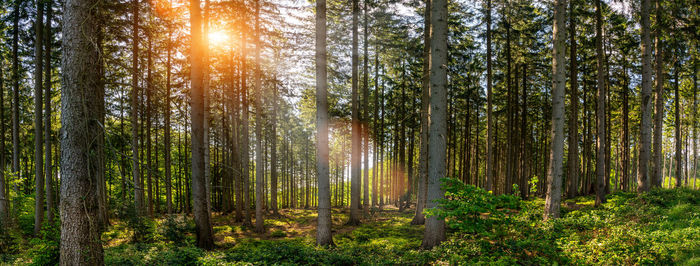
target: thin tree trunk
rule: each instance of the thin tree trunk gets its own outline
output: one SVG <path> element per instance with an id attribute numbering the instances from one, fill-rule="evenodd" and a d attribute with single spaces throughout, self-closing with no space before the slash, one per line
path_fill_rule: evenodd
<path id="1" fill-rule="evenodd" d="M 132 81 L 131 104 L 131 118 L 132 136 L 131 140 L 132 152 L 132 163 L 135 205 L 136 211 L 139 215 L 143 214 L 143 200 L 144 192 L 141 186 L 140 173 L 140 165 L 138 141 L 138 93 L 139 65 L 138 59 L 139 53 L 139 0 L 132 0 L 133 16 L 133 23 L 132 28 L 133 32 L 132 41 L 132 54 L 133 58 L 132 65 Z"/>
<path id="2" fill-rule="evenodd" d="M 552 64 L 553 70 L 552 103 L 551 148 L 550 159 L 547 181 L 547 187 L 544 216 L 545 220 L 558 218 L 560 214 L 560 210 L 563 167 L 562 168 L 564 144 L 564 97 L 566 84 L 565 79 L 565 36 L 566 0 L 555 0 L 554 6 L 553 45 L 553 60 Z"/>
<path id="3" fill-rule="evenodd" d="M 597 206 L 606 202 L 605 195 L 606 191 L 606 171 L 605 167 L 606 149 L 606 124 L 605 120 L 606 100 L 605 73 L 603 72 L 604 66 L 603 35 L 602 37 L 602 13 L 600 0 L 596 0 L 596 46 L 597 68 L 597 115 L 596 150 L 596 196 L 595 205 Z"/>
<path id="4" fill-rule="evenodd" d="M 166 91 L 165 100 L 164 123 L 164 151 L 165 160 L 164 164 L 165 176 L 166 196 L 167 214 L 173 214 L 172 201 L 171 174 L 171 137 L 170 132 L 171 124 L 170 120 L 171 104 L 171 68 L 172 38 L 171 40 L 172 30 L 168 28 L 167 54 L 166 73 Z"/>
<path id="5" fill-rule="evenodd" d="M 264 112 L 262 104 L 263 90 L 261 86 L 262 84 L 262 80 L 260 66 L 260 48 L 261 44 L 260 35 L 260 23 L 259 19 L 260 9 L 260 0 L 255 0 L 255 26 L 256 30 L 255 37 L 256 37 L 255 44 L 255 88 L 258 92 L 255 100 L 256 110 L 255 117 L 256 121 L 255 132 L 256 136 L 255 153 L 256 157 L 255 186 L 255 231 L 258 233 L 264 233 L 263 202 L 263 177 L 264 167 L 263 162 L 262 139 L 263 139 L 262 132 L 263 123 L 262 120 L 262 113 Z"/>
<path id="6" fill-rule="evenodd" d="M 43 19 L 44 5 L 44 1 L 37 1 L 37 11 L 35 23 L 35 61 L 34 84 L 34 137 L 35 143 L 34 147 L 35 193 L 35 213 L 34 236 L 39 236 L 43 221 L 44 215 L 44 200 L 43 145 L 43 97 L 43 48 L 44 44 L 43 39 L 44 35 L 43 30 L 44 23 Z"/>
<path id="7" fill-rule="evenodd" d="M 363 213 L 365 216 L 369 215 L 369 159 L 369 103 L 369 75 L 368 62 L 369 58 L 368 47 L 368 8 L 369 2 L 368 0 L 364 0 L 363 4 L 364 28 L 364 47 L 363 70 L 363 97 L 362 130 L 363 140 L 364 138 L 363 146 L 364 155 L 363 192 Z"/>
<path id="8" fill-rule="evenodd" d="M 660 0 L 656 0 L 656 29 L 655 36 L 656 40 L 655 44 L 656 68 L 656 80 L 655 101 L 654 124 L 653 147 L 653 157 L 654 165 L 652 176 L 652 186 L 656 187 L 660 187 L 663 180 L 662 164 L 663 156 L 662 144 L 663 132 L 664 102 L 663 88 L 664 86 L 664 75 L 663 46 L 661 34 L 662 34 L 663 20 Z"/>
<path id="9" fill-rule="evenodd" d="M 414 225 L 420 225 L 425 223 L 425 217 L 423 213 L 425 199 L 427 190 L 428 168 L 428 151 L 429 145 L 428 141 L 429 127 L 430 77 L 431 27 L 431 4 L 432 0 L 424 0 L 425 4 L 424 17 L 424 34 L 423 39 L 424 43 L 423 58 L 423 71 L 421 91 L 421 111 L 420 122 L 421 126 L 420 137 L 419 162 L 418 177 L 418 189 L 415 214 L 411 222 Z"/>
<path id="10" fill-rule="evenodd" d="M 13 58 L 12 67 L 13 92 L 12 121 L 12 170 L 13 176 L 16 180 L 14 183 L 14 190 L 17 195 L 20 193 L 18 184 L 21 179 L 20 164 L 20 152 L 19 139 L 20 123 L 19 119 L 20 111 L 19 104 L 20 106 L 19 65 L 19 22 L 21 5 L 22 1 L 15 1 L 14 5 L 13 26 L 12 54 Z"/>
<path id="11" fill-rule="evenodd" d="M 572 198 L 578 195 L 579 176 L 580 172 L 579 165 L 580 164 L 578 143 L 579 139 L 578 126 L 578 106 L 579 102 L 578 93 L 578 72 L 577 59 L 576 26 L 574 0 L 571 0 L 570 5 L 570 17 L 569 19 L 570 41 L 570 101 L 568 149 L 568 191 L 568 197 Z"/>
<path id="12" fill-rule="evenodd" d="M 676 171 L 676 188 L 681 187 L 682 173 L 682 149 L 681 126 L 680 106 L 679 83 L 679 74 L 678 59 L 676 59 L 674 70 L 674 86 L 675 90 L 674 94 L 675 98 L 674 100 L 675 106 L 675 149 Z"/>
<path id="13" fill-rule="evenodd" d="M 358 59 L 359 55 L 358 48 L 358 33 L 359 9 L 358 0 L 352 0 L 353 25 L 352 50 L 352 100 L 351 104 L 352 108 L 352 145 L 351 168 L 351 200 L 350 213 L 348 225 L 356 225 L 360 223 L 360 215 L 361 165 L 361 131 L 358 86 L 359 81 L 358 72 Z"/>
<path id="14" fill-rule="evenodd" d="M 53 222 L 53 212 L 54 208 L 52 182 L 52 171 L 51 128 L 51 96 L 52 78 L 51 57 L 52 39 L 51 24 L 53 16 L 52 1 L 50 0 L 46 2 L 47 15 L 46 13 L 46 25 L 44 28 L 45 39 L 44 58 L 45 81 L 44 88 L 44 116 L 45 114 L 44 123 L 45 159 L 45 192 L 47 216 L 47 220 L 51 225 Z M 5 164 L 0 164 L 3 168 Z"/>
<path id="15" fill-rule="evenodd" d="M 641 116 L 640 133 L 640 141 L 637 178 L 638 185 L 637 192 L 645 192 L 649 190 L 649 184 L 650 180 L 649 171 L 649 164 L 651 145 L 651 84 L 652 71 L 651 60 L 650 19 L 649 20 L 650 8 L 650 0 L 642 0 L 641 5 L 641 40 L 642 62 L 641 108 L 640 109 Z"/>

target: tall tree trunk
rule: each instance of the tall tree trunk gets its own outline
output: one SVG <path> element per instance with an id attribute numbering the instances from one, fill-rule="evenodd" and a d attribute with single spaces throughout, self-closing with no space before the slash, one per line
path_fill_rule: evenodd
<path id="1" fill-rule="evenodd" d="M 641 5 L 641 40 L 642 62 L 641 108 L 640 109 L 641 116 L 640 133 L 640 143 L 638 165 L 637 180 L 638 184 L 637 189 L 638 192 L 644 192 L 648 191 L 650 186 L 649 165 L 651 145 L 651 85 L 652 70 L 651 61 L 651 50 L 650 27 L 650 0 L 642 0 Z"/>
<path id="2" fill-rule="evenodd" d="M 626 55 L 622 55 L 622 60 L 624 80 L 622 91 L 622 137 L 622 158 L 621 171 L 622 189 L 626 192 L 628 188 L 629 174 L 630 173 L 629 168 L 630 157 L 629 142 L 629 78 L 627 74 L 627 66 Z"/>
<path id="3" fill-rule="evenodd" d="M 192 40 L 191 53 L 191 119 L 192 127 L 191 131 L 192 137 L 192 186 L 191 193 L 193 201 L 193 211 L 196 228 L 197 246 L 204 249 L 210 249 L 214 247 L 212 230 L 210 220 L 210 215 L 207 209 L 207 194 L 205 180 L 204 149 L 207 149 L 204 145 L 204 115 L 205 109 L 204 102 L 202 54 L 204 49 L 202 32 L 201 9 L 199 0 L 191 0 L 190 5 L 190 19 Z"/>
<path id="4" fill-rule="evenodd" d="M 578 113 L 579 109 L 578 86 L 577 45 L 575 35 L 576 37 L 576 21 L 574 1 L 577 0 L 571 0 L 570 5 L 569 28 L 570 32 L 570 95 L 569 131 L 568 146 L 568 172 L 567 176 L 568 186 L 567 192 L 569 199 L 578 196 L 579 176 L 580 171 L 579 166 L 579 152 L 578 143 L 579 139 L 578 128 Z"/>
<path id="5" fill-rule="evenodd" d="M 423 58 L 423 71 L 421 91 L 421 111 L 420 122 L 421 126 L 420 137 L 419 162 L 418 175 L 418 189 L 415 214 L 411 222 L 414 225 L 420 225 L 425 223 L 425 218 L 423 211 L 427 189 L 428 169 L 428 151 L 429 145 L 428 141 L 429 129 L 430 79 L 431 25 L 431 4 L 432 0 L 424 0 L 425 4 L 424 17 L 424 34 L 423 39 L 424 43 Z"/>
<path id="6" fill-rule="evenodd" d="M 51 26 L 53 15 L 52 0 L 48 0 L 46 3 L 47 14 L 46 15 L 46 25 L 43 30 L 45 35 L 44 42 L 45 47 L 44 50 L 44 68 L 45 72 L 44 87 L 44 115 L 45 115 L 44 119 L 45 163 L 45 187 L 47 219 L 50 224 L 53 222 L 53 214 L 54 207 L 52 183 L 52 171 L 51 128 L 51 120 L 52 116 L 51 111 L 51 99 L 52 75 L 51 60 L 52 38 Z M 0 165 L 5 166 L 1 162 Z"/>
<path id="7" fill-rule="evenodd" d="M 39 236 L 43 221 L 44 215 L 44 198 L 43 147 L 43 85 L 43 39 L 44 35 L 43 30 L 44 23 L 43 19 L 44 5 L 44 1 L 37 1 L 37 11 L 35 23 L 35 61 L 34 84 L 34 137 L 35 143 L 34 147 L 35 179 L 35 213 L 34 236 Z"/>
<path id="8" fill-rule="evenodd" d="M 368 8 L 369 2 L 368 0 L 364 0 L 363 4 L 364 28 L 364 47 L 363 70 L 363 97 L 362 132 L 364 140 L 363 144 L 364 146 L 363 150 L 364 162 L 363 185 L 363 212 L 365 216 L 369 215 L 369 159 L 369 113 L 369 75 L 368 62 L 369 58 L 368 47 Z"/>
<path id="9" fill-rule="evenodd" d="M 95 142 L 87 141 L 105 137 L 99 121 L 103 121 L 104 109 L 104 89 L 100 74 L 102 59 L 97 40 L 102 24 L 98 16 L 102 12 L 98 2 L 94 0 L 66 0 L 63 15 L 62 73 L 61 108 L 62 133 L 61 142 L 61 197 L 60 206 L 61 222 L 60 265 L 103 265 L 102 244 L 99 237 L 99 227 L 92 221 L 98 214 L 97 193 L 95 184 L 98 180 L 96 171 L 100 171 L 104 153 L 97 151 L 104 148 Z"/>
<path id="10" fill-rule="evenodd" d="M 154 100 L 152 94 L 153 89 L 152 82 L 153 82 L 152 75 L 153 69 L 152 60 L 152 45 L 151 32 L 146 32 L 147 38 L 147 55 L 146 86 L 145 97 L 146 95 L 145 104 L 145 123 L 146 165 L 147 200 L 148 206 L 147 210 L 150 217 L 153 217 L 154 211 L 153 186 L 152 182 L 153 176 L 152 153 L 152 108 L 151 104 Z"/>
<path id="11" fill-rule="evenodd" d="M 241 150 L 241 161 L 243 172 L 242 176 L 243 204 L 243 221 L 244 225 L 251 226 L 252 224 L 250 213 L 250 172 L 249 137 L 249 115 L 248 98 L 247 75 L 247 56 L 246 52 L 247 48 L 247 35 L 241 30 L 241 77 L 241 93 L 242 123 Z M 243 21 L 246 21 L 247 11 L 245 9 Z M 245 0 L 243 2 L 243 6 L 245 6 Z"/>
<path id="12" fill-rule="evenodd" d="M 170 118 L 171 106 L 171 65 L 172 41 L 171 37 L 172 33 L 172 29 L 168 27 L 167 55 L 166 72 L 166 86 L 164 120 L 164 154 L 165 160 L 164 165 L 166 193 L 167 214 L 173 214 L 172 201 L 171 174 L 172 167 L 171 164 L 171 136 L 170 132 L 171 126 Z"/>
<path id="13" fill-rule="evenodd" d="M 603 37 L 602 34 L 602 13 L 600 0 L 596 0 L 596 46 L 597 68 L 597 115 L 596 150 L 596 196 L 595 205 L 597 206 L 606 202 L 605 196 L 606 190 L 606 171 L 605 167 L 606 149 L 606 122 L 605 118 L 606 102 L 606 94 L 604 64 Z"/>
<path id="14" fill-rule="evenodd" d="M 680 106 L 679 83 L 679 70 L 678 63 L 679 59 L 677 57 L 674 68 L 674 85 L 675 93 L 674 91 L 675 100 L 674 98 L 675 108 L 675 149 L 676 171 L 676 186 L 677 188 L 681 186 L 682 172 L 683 163 L 682 162 L 682 149 L 681 126 Z"/>
<path id="15" fill-rule="evenodd" d="M 350 213 L 348 225 L 356 225 L 360 223 L 360 214 L 361 166 L 361 129 L 358 87 L 359 78 L 358 75 L 358 59 L 359 55 L 358 48 L 358 33 L 359 9 L 358 0 L 352 0 L 353 25 L 352 26 L 352 84 L 352 100 L 351 104 L 352 108 L 352 145 L 351 168 L 351 200 Z"/>
<path id="16" fill-rule="evenodd" d="M 261 44 L 260 35 L 260 0 L 255 0 L 255 48 L 255 88 L 257 92 L 255 100 L 256 111 L 255 116 L 256 121 L 255 132 L 256 136 L 255 155 L 256 159 L 255 184 L 255 231 L 258 233 L 264 233 L 263 203 L 263 175 L 264 171 L 262 143 L 263 136 L 262 135 L 263 119 L 262 114 L 264 111 L 262 104 L 263 91 L 262 86 L 262 79 L 260 65 L 260 48 Z"/>
<path id="17" fill-rule="evenodd" d="M 378 196 L 379 194 L 377 184 L 378 186 L 378 178 L 382 178 L 378 175 L 379 161 L 379 126 L 379 81 L 379 61 L 378 57 L 379 53 L 378 44 L 378 39 L 375 35 L 375 62 L 374 69 L 375 67 L 374 80 L 374 104 L 373 131 L 374 140 L 373 151 L 372 192 L 372 206 L 377 206 L 378 202 Z"/>
<path id="18" fill-rule="evenodd" d="M 134 196 L 136 212 L 140 215 L 143 214 L 143 202 L 144 192 L 141 183 L 139 151 L 138 140 L 138 106 L 139 104 L 138 99 L 139 59 L 138 61 L 139 51 L 139 0 L 132 0 L 133 18 L 133 22 L 132 29 L 133 33 L 132 40 L 132 78 L 131 107 L 131 118 L 132 136 L 131 140 L 132 152 L 132 164 L 134 191 Z"/>
<path id="19" fill-rule="evenodd" d="M 207 212 L 211 214 L 211 174 L 210 151 L 211 153 L 210 144 L 210 105 L 211 107 L 210 98 L 210 70 L 209 47 L 209 36 L 210 0 L 204 0 L 203 27 L 203 31 L 202 35 L 203 39 L 203 47 L 204 47 L 202 60 L 203 70 L 203 88 L 204 116 L 203 120 L 204 136 L 204 176 L 205 186 L 207 194 L 206 201 Z"/>
<path id="20" fill-rule="evenodd" d="M 271 194 L 271 206 L 273 215 L 279 215 L 278 208 L 278 200 L 277 187 L 278 177 L 277 168 L 278 164 L 277 153 L 277 123 L 278 101 L 279 101 L 278 96 L 277 80 L 275 77 L 273 88 L 272 97 L 271 131 L 271 137 L 270 139 L 271 143 L 270 152 L 271 170 L 270 168 L 271 174 L 270 186 Z"/>
<path id="21" fill-rule="evenodd" d="M 430 110 L 429 157 L 429 171 L 426 204 L 426 208 L 437 208 L 437 200 L 444 198 L 444 191 L 441 187 L 442 183 L 440 179 L 446 176 L 446 121 L 447 115 L 446 111 L 447 103 L 447 40 L 448 32 L 447 21 L 448 15 L 447 0 L 432 0 L 431 13 L 431 48 L 430 79 Z M 421 245 L 423 249 L 432 249 L 446 239 L 444 219 L 436 216 L 432 216 L 426 219 L 424 237 Z"/>
<path id="22" fill-rule="evenodd" d="M 20 110 L 19 107 L 20 103 L 19 68 L 19 21 L 22 1 L 14 1 L 13 27 L 12 54 L 13 59 L 12 64 L 13 97 L 12 116 L 12 170 L 13 176 L 16 180 L 14 183 L 14 190 L 16 194 L 19 194 L 20 168 L 20 156 L 19 135 L 20 127 L 19 114 Z"/>
<path id="23" fill-rule="evenodd" d="M 662 34 L 663 20 L 660 0 L 656 0 L 656 20 L 655 45 L 656 53 L 655 51 L 656 61 L 655 59 L 656 73 L 655 75 L 656 79 L 654 123 L 653 148 L 653 163 L 652 186 L 656 187 L 660 187 L 663 180 L 663 156 L 662 143 L 663 135 L 664 99 L 664 75 L 663 44 L 661 34 Z"/>
<path id="24" fill-rule="evenodd" d="M 566 84 L 565 75 L 565 43 L 566 31 L 565 27 L 566 9 L 566 0 L 555 0 L 554 7 L 553 40 L 553 60 L 552 65 L 553 69 L 552 106 L 551 148 L 547 181 L 547 189 L 544 215 L 544 219 L 557 219 L 560 215 L 560 210 L 563 168 L 562 170 L 564 143 L 564 97 Z"/>
<path id="25" fill-rule="evenodd" d="M 529 152 L 527 149 L 528 145 L 527 124 L 528 111 L 527 102 L 527 64 L 523 64 L 522 67 L 522 112 L 521 117 L 520 140 L 520 172 L 520 194 L 521 198 L 526 199 L 529 190 L 528 185 L 528 175 L 526 170 L 529 164 L 528 157 Z"/>
<path id="26" fill-rule="evenodd" d="M 5 153 L 0 156 L 0 224 L 6 224 L 9 212 L 9 204 L 7 187 L 5 171 L 6 169 Z M 5 151 L 5 135 L 6 131 L 5 126 L 5 97 L 4 99 L 5 89 L 4 62 L 0 64 L 0 151 Z"/>

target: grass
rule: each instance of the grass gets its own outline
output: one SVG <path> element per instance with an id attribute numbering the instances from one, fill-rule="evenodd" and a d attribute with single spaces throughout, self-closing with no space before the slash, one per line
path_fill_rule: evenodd
<path id="1" fill-rule="evenodd" d="M 281 210 L 279 216 L 270 216 L 265 220 L 266 232 L 262 234 L 253 233 L 252 229 L 235 222 L 231 215 L 214 214 L 212 221 L 217 248 L 211 252 L 195 248 L 192 221 L 180 218 L 175 222 L 162 219 L 155 219 L 153 235 L 147 243 L 133 243 L 134 232 L 125 222 L 113 220 L 109 230 L 103 234 L 106 265 L 286 265 L 310 264 L 315 265 L 410 265 L 443 264 L 465 265 L 478 264 L 503 265 L 519 264 L 532 265 L 550 264 L 569 265 L 700 265 L 700 191 L 685 189 L 661 189 L 639 196 L 634 193 L 618 192 L 608 195 L 608 202 L 599 207 L 593 207 L 593 197 L 583 197 L 567 200 L 562 206 L 561 219 L 545 222 L 541 221 L 544 200 L 536 199 L 522 202 L 519 210 L 508 213 L 508 218 L 500 220 L 487 229 L 476 233 L 470 233 L 453 230 L 448 232 L 448 241 L 431 251 L 419 250 L 424 227 L 410 225 L 412 212 L 389 208 L 365 218 L 360 226 L 346 226 L 347 210 L 333 209 L 333 230 L 335 247 L 315 247 L 316 212 L 311 210 Z M 50 249 L 51 243 L 15 239 L 16 254 L 2 258 L 6 264 L 23 265 L 51 259 L 37 257 L 40 251 Z"/>

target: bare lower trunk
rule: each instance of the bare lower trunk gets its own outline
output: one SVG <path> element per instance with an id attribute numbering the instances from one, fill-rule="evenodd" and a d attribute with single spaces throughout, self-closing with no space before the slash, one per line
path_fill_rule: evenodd
<path id="1" fill-rule="evenodd" d="M 355 225 L 360 223 L 361 167 L 361 133 L 359 100 L 358 87 L 359 80 L 358 75 L 358 28 L 359 12 L 358 0 L 352 0 L 353 23 L 352 66 L 352 126 L 352 133 L 351 178 L 351 195 L 350 214 L 348 224 Z"/>
<path id="2" fill-rule="evenodd" d="M 430 46 L 431 38 L 430 34 L 431 28 L 430 24 L 431 16 L 431 0 L 425 0 L 424 23 L 424 31 L 423 70 L 421 100 L 421 111 L 420 122 L 421 126 L 420 137 L 419 162 L 418 175 L 418 183 L 416 207 L 416 211 L 411 224 L 418 225 L 425 223 L 425 216 L 423 213 L 427 186 L 428 170 L 428 151 L 429 145 L 428 132 L 429 128 L 430 74 Z"/>
<path id="3" fill-rule="evenodd" d="M 642 0 L 641 7 L 641 40 L 642 62 L 641 106 L 640 107 L 641 118 L 640 131 L 640 142 L 637 178 L 638 186 L 637 188 L 638 192 L 644 192 L 649 190 L 649 164 L 651 145 L 651 75 L 652 77 L 651 58 L 650 21 L 649 17 L 650 7 L 650 0 Z"/>
<path id="4" fill-rule="evenodd" d="M 43 17 L 44 5 L 43 1 L 37 1 L 37 11 L 35 23 L 35 61 L 34 84 L 34 113 L 34 132 L 35 148 L 34 152 L 35 172 L 35 214 L 34 235 L 39 236 L 43 221 L 44 215 L 44 198 L 43 147 L 43 82 L 43 23 Z"/>
<path id="5" fill-rule="evenodd" d="M 205 113 L 204 99 L 203 80 L 202 53 L 205 48 L 202 44 L 201 9 L 199 0 L 191 0 L 191 15 L 190 19 L 192 36 L 191 85 L 191 116 L 192 128 L 191 132 L 192 136 L 192 188 L 191 192 L 193 205 L 193 211 L 196 228 L 196 232 L 197 246 L 204 249 L 211 249 L 214 247 L 212 230 L 210 220 L 210 215 L 207 209 L 207 193 L 205 179 L 204 141 L 204 111 Z"/>
<path id="6" fill-rule="evenodd" d="M 430 88 L 430 109 L 429 158 L 429 169 L 426 204 L 426 208 L 438 208 L 437 200 L 444 198 L 444 191 L 441 187 L 441 179 L 446 177 L 446 158 L 447 108 L 447 37 L 448 33 L 447 22 L 448 13 L 446 0 L 432 0 L 431 13 L 431 23 L 432 27 L 431 38 Z M 432 216 L 426 219 L 424 237 L 421 245 L 423 249 L 432 249 L 446 239 L 444 218 Z"/>
<path id="7" fill-rule="evenodd" d="M 596 0 L 596 43 L 597 65 L 597 102 L 596 123 L 597 123 L 596 142 L 596 198 L 595 202 L 596 206 L 606 202 L 605 196 L 606 190 L 606 171 L 605 167 L 606 149 L 606 119 L 605 121 L 606 99 L 605 74 L 603 71 L 604 67 L 604 63 L 602 27 L 602 13 L 600 0 Z"/>
<path id="8" fill-rule="evenodd" d="M 651 185 L 654 187 L 660 187 L 663 180 L 663 152 L 662 147 L 663 129 L 664 107 L 664 100 L 663 89 L 664 85 L 663 72 L 664 67 L 663 56 L 663 46 L 661 34 L 663 22 L 662 23 L 660 0 L 656 0 L 656 41 L 655 45 L 656 53 L 656 75 L 655 73 L 656 81 L 655 99 L 654 122 L 653 149 L 653 170 L 651 178 Z"/>
<path id="9" fill-rule="evenodd" d="M 326 246 L 333 245 L 331 225 L 332 226 L 330 191 L 329 168 L 328 124 L 327 82 L 327 63 L 326 34 L 326 0 L 318 0 L 316 3 L 316 100 L 317 110 L 316 114 L 317 128 L 316 140 L 317 150 L 317 165 L 319 193 L 318 194 L 318 223 L 316 240 L 316 244 Z"/>
<path id="10" fill-rule="evenodd" d="M 560 210 L 563 168 L 562 168 L 564 144 L 564 97 L 566 84 L 565 79 L 565 38 L 566 34 L 565 29 L 565 20 L 566 0 L 555 0 L 554 6 L 553 47 L 553 60 L 552 64 L 553 70 L 552 109 L 551 147 L 549 168 L 547 180 L 547 187 L 544 216 L 545 220 L 558 218 L 560 214 Z"/>

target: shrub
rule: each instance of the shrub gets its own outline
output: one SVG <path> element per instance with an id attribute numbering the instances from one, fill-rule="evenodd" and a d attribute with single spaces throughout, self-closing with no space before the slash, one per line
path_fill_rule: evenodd
<path id="1" fill-rule="evenodd" d="M 455 231 L 466 233 L 475 233 L 489 230 L 495 221 L 503 220 L 508 218 L 508 213 L 507 209 L 520 209 L 520 198 L 510 195 L 503 195 L 495 196 L 490 192 L 476 186 L 463 184 L 459 179 L 443 178 L 443 189 L 446 191 L 444 199 L 440 199 L 438 203 L 438 208 L 426 209 L 426 216 L 437 216 L 446 218 L 448 226 Z"/>
<path id="2" fill-rule="evenodd" d="M 186 217 L 168 216 L 161 225 L 160 234 L 167 240 L 172 242 L 177 245 L 182 245 L 186 243 L 186 235 L 194 230 L 193 229 L 188 222 Z"/>
<path id="3" fill-rule="evenodd" d="M 31 247 L 29 253 L 32 258 L 32 265 L 55 265 L 59 263 L 60 240 L 60 222 L 57 218 L 51 223 L 44 223 L 40 233 L 41 237 L 30 240 Z"/>

